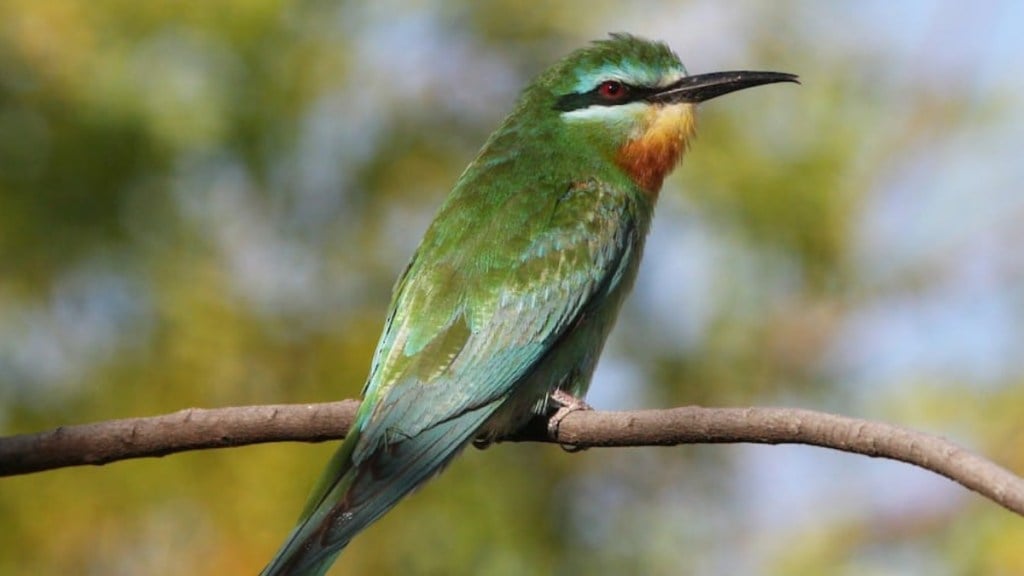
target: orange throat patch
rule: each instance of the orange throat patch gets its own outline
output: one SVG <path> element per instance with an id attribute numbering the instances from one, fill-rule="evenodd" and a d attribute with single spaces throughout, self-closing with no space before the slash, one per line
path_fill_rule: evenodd
<path id="1" fill-rule="evenodd" d="M 695 114 L 695 106 L 691 104 L 672 104 L 674 105 L 657 106 L 646 112 L 641 131 L 638 136 L 630 140 L 620 149 L 616 158 L 617 164 L 627 172 L 637 185 L 653 199 L 657 197 L 664 179 L 678 163 L 696 129 Z"/>

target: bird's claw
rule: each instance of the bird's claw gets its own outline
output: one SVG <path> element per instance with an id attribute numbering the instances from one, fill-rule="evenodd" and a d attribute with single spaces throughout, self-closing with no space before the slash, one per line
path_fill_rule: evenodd
<path id="1" fill-rule="evenodd" d="M 556 411 L 548 418 L 547 427 L 548 435 L 553 438 L 557 438 L 561 423 L 570 413 L 578 411 L 588 411 L 593 409 L 583 399 L 575 396 L 561 389 L 557 389 L 551 394 L 550 398 L 557 407 Z M 559 446 L 567 452 L 578 452 L 586 449 L 587 447 L 569 444 L 559 442 Z"/>

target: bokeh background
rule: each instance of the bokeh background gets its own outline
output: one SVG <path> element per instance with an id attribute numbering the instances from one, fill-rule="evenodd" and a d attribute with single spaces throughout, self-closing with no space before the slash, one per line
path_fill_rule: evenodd
<path id="1" fill-rule="evenodd" d="M 617 2 L 383 2 L 8 0 L 0 3 L 0 434 L 30 432 L 65 424 L 169 412 L 186 407 L 322 401 L 358 396 L 383 319 L 391 287 L 450 185 L 532 76 L 570 50 L 615 30 L 666 40 L 694 73 L 745 68 L 798 72 L 803 86 L 777 85 L 731 95 L 703 107 L 700 139 L 665 187 L 640 279 L 598 370 L 590 399 L 597 408 L 759 405 L 807 407 L 893 422 L 950 437 L 1024 473 L 1024 82 L 1024 4 L 1016 2 Z M 470 450 L 443 475 L 353 542 L 333 574 L 995 575 L 1024 574 L 1024 521 L 939 477 L 905 465 L 804 447 L 725 446 L 600 450 L 571 455 L 544 445 L 501 445 L 485 451 Z M 198 453 L 0 479 L 0 574 L 255 574 L 290 528 L 333 445 L 278 444 Z"/>

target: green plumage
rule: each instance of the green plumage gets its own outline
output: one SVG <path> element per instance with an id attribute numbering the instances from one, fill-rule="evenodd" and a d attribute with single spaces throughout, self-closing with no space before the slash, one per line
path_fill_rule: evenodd
<path id="1" fill-rule="evenodd" d="M 620 106 L 621 99 L 568 112 L 564 103 L 604 97 L 597 88 L 610 79 L 650 92 L 686 75 L 680 62 L 665 45 L 618 34 L 572 54 L 539 77 L 522 95 L 517 105 L 456 183 L 397 285 L 355 423 L 314 492 L 299 523 L 264 575 L 324 574 L 345 544 L 403 497 L 439 471 L 473 438 L 489 439 L 515 430 L 534 414 L 547 411 L 549 395 L 558 388 L 580 397 L 585 393 L 602 348 L 624 298 L 634 281 L 653 211 L 653 191 L 641 189 L 616 160 L 618 149 L 644 132 L 645 109 L 656 105 L 640 101 Z"/>

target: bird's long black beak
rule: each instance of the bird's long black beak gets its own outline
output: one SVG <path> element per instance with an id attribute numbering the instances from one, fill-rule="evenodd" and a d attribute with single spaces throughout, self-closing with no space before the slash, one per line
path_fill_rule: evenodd
<path id="1" fill-rule="evenodd" d="M 703 74 L 692 76 L 687 76 L 672 84 L 648 96 L 647 100 L 653 103 L 667 104 L 678 103 L 698 103 L 718 97 L 732 92 L 770 83 L 788 82 L 799 83 L 798 76 L 793 74 L 776 72 L 738 71 L 729 71 Z"/>

